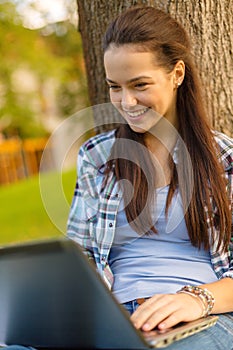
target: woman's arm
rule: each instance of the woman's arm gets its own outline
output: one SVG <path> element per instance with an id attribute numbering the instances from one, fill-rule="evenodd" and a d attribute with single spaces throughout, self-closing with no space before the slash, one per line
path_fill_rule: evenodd
<path id="1" fill-rule="evenodd" d="M 94 259 L 94 256 L 92 246 L 92 241 L 90 235 L 90 223 L 97 211 L 94 206 L 92 199 L 96 190 L 95 185 L 95 177 L 96 171 L 95 167 L 88 159 L 88 155 L 83 146 L 80 150 L 78 156 L 77 177 L 75 189 L 70 210 L 67 225 L 67 236 L 79 244 L 89 259 Z"/>
<path id="2" fill-rule="evenodd" d="M 224 278 L 214 283 L 206 284 L 201 286 L 202 288 L 206 288 L 213 294 L 215 299 L 215 303 L 213 309 L 212 308 L 212 313 L 219 313 L 232 312 L 233 310 L 233 278 Z"/>
<path id="3" fill-rule="evenodd" d="M 90 259 L 95 257 L 98 261 L 99 255 L 99 248 L 97 245 L 95 233 L 93 228 L 98 218 L 101 187 L 103 182 L 103 174 L 100 170 L 106 163 L 110 151 L 115 139 L 115 132 L 113 129 L 112 131 L 94 136 L 85 142 L 81 147 L 78 154 L 77 173 L 78 175 L 74 194 L 68 220 L 67 229 L 67 236 L 77 242 L 83 249 Z"/>

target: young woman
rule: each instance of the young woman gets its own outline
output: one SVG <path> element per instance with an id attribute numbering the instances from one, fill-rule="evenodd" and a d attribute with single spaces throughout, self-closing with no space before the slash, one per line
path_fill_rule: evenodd
<path id="1" fill-rule="evenodd" d="M 78 180 L 68 222 L 68 236 L 78 242 L 96 265 L 98 270 L 117 298 L 127 309 L 136 328 L 150 330 L 156 327 L 166 329 L 182 321 L 190 321 L 212 314 L 219 314 L 219 320 L 214 327 L 192 336 L 192 349 L 233 349 L 233 247 L 231 239 L 233 186 L 232 181 L 233 141 L 224 134 L 211 130 L 206 117 L 197 74 L 194 68 L 189 40 L 183 27 L 167 14 L 152 7 L 133 7 L 117 17 L 109 26 L 104 37 L 104 63 L 111 101 L 123 117 L 124 122 L 115 130 L 93 137 L 81 147 L 78 162 Z M 171 345 L 167 349 L 189 349 L 191 339 L 187 338 Z"/>

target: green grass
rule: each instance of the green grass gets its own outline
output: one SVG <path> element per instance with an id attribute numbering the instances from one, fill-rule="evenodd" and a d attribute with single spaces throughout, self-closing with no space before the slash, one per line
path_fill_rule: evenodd
<path id="1" fill-rule="evenodd" d="M 62 174 L 54 173 L 48 173 L 33 177 L 14 184 L 0 187 L 0 200 L 1 204 L 0 217 L 0 245 L 19 242 L 39 239 L 59 237 L 65 234 L 66 226 L 70 205 L 72 199 L 76 177 L 75 169 Z"/>

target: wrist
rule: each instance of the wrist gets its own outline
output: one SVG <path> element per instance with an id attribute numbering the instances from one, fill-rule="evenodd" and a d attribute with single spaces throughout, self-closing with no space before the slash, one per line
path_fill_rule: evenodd
<path id="1" fill-rule="evenodd" d="M 203 288 L 196 286 L 195 286 L 188 285 L 183 287 L 176 293 L 182 293 L 187 294 L 194 297 L 198 299 L 201 304 L 202 308 L 202 312 L 201 317 L 205 317 L 209 315 L 211 312 L 214 306 L 215 300 L 213 295 L 210 291 L 205 288 Z"/>

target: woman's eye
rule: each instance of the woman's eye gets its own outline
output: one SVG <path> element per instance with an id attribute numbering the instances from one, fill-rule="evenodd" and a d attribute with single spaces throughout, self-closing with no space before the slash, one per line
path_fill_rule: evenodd
<path id="1" fill-rule="evenodd" d="M 120 86 L 116 85 L 108 85 L 109 89 L 114 90 L 119 90 L 120 88 Z"/>
<path id="2" fill-rule="evenodd" d="M 139 88 L 144 88 L 149 84 L 145 83 L 137 83 L 135 86 L 135 87 L 141 89 Z"/>

